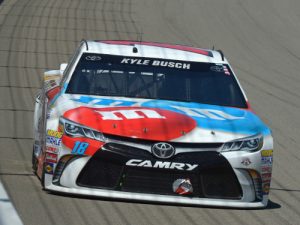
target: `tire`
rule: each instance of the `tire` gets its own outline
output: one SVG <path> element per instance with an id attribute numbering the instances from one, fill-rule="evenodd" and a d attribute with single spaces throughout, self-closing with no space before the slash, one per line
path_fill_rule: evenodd
<path id="1" fill-rule="evenodd" d="M 43 190 L 45 190 L 45 165 L 43 162 L 43 166 L 41 179 L 40 179 Z"/>
<path id="2" fill-rule="evenodd" d="M 32 168 L 34 173 L 36 174 L 37 171 L 38 161 L 34 154 L 34 148 L 33 146 L 32 155 Z"/>
<path id="3" fill-rule="evenodd" d="M 44 190 L 45 171 L 45 166 L 43 162 L 43 164 L 42 175 L 40 179 L 39 176 L 37 174 L 38 164 L 38 160 L 35 156 L 34 152 L 34 148 L 33 146 L 32 157 L 32 168 L 34 173 L 40 180 L 41 184 Z"/>

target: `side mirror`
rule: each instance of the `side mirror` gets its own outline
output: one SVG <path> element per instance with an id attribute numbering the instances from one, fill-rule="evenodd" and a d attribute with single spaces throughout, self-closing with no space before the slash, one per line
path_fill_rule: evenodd
<path id="1" fill-rule="evenodd" d="M 62 75 L 68 64 L 66 63 L 62 63 L 60 66 L 60 74 Z"/>

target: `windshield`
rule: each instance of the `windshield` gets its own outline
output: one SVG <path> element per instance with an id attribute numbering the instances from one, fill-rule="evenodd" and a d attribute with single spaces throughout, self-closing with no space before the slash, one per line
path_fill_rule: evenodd
<path id="1" fill-rule="evenodd" d="M 208 104 L 243 108 L 247 107 L 244 97 L 228 65 L 222 64 L 207 63 L 147 58 L 93 54 L 85 53 L 82 56 L 74 72 L 67 88 L 66 93 L 77 94 L 107 96 L 114 96 L 138 98 L 157 99 L 193 102 Z"/>

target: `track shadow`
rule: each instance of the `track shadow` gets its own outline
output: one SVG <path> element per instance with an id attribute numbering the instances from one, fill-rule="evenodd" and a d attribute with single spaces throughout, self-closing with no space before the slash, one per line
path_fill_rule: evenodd
<path id="1" fill-rule="evenodd" d="M 300 192 L 300 190 L 298 189 L 292 189 L 278 188 L 270 188 L 270 190 L 279 191 L 294 192 Z"/>
<path id="2" fill-rule="evenodd" d="M 270 200 L 269 199 L 267 207 L 264 209 L 277 209 L 281 208 L 281 205 Z"/>
<path id="3" fill-rule="evenodd" d="M 32 173 L 30 173 L 28 172 L 29 173 L 24 172 L 26 173 L 4 173 L 0 172 L 0 176 L 36 176 Z"/>

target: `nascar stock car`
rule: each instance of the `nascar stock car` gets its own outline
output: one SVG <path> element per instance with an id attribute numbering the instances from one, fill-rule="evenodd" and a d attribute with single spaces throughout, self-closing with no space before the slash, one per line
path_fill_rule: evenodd
<path id="1" fill-rule="evenodd" d="M 34 143 L 32 159 L 33 167 L 45 190 L 56 192 L 123 199 L 185 204 L 230 207 L 258 208 L 267 206 L 272 171 L 273 153 L 273 139 L 270 130 L 251 109 L 247 99 L 231 67 L 221 51 L 210 50 L 184 46 L 147 42 L 123 41 L 82 41 L 69 63 L 60 65 L 60 69 L 45 72 L 43 88 L 37 93 L 34 116 Z"/>

